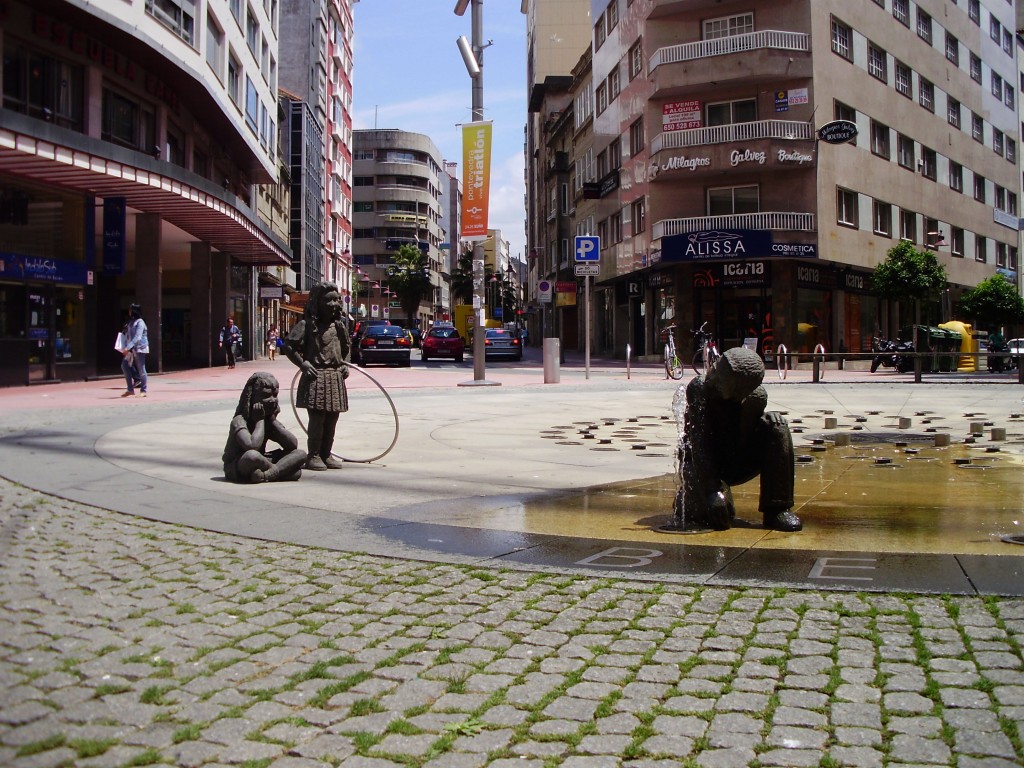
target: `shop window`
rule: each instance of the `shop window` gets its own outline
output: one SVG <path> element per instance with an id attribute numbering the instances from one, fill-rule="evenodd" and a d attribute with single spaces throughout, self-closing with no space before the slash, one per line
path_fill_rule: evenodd
<path id="1" fill-rule="evenodd" d="M 0 338 L 7 339 L 26 339 L 26 308 L 25 299 L 26 295 L 24 287 L 8 284 L 0 284 Z"/>
<path id="2" fill-rule="evenodd" d="M 85 339 L 84 302 L 80 297 L 82 288 L 74 287 L 60 287 L 55 290 L 54 301 L 55 330 L 54 349 L 57 363 L 84 363 Z"/>

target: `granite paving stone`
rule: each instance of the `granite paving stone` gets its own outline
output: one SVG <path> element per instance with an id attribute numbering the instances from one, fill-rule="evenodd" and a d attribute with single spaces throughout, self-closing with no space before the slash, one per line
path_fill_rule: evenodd
<path id="1" fill-rule="evenodd" d="M 392 768 L 411 755 L 432 768 L 621 768 L 666 768 L 688 758 L 696 767 L 817 766 L 957 765 L 961 768 L 999 768 L 1024 763 L 1007 723 L 1024 733 L 1024 600 L 659 585 L 627 578 L 496 571 L 477 579 L 473 567 L 323 551 L 135 519 L 34 493 L 0 480 L 0 512 L 12 538 L 0 568 L 0 764 L 14 768 L 67 765 L 122 768 L 147 750 L 165 764 L 210 768 L 247 762 L 282 768 L 322 768 L 325 760 L 346 768 Z M 78 758 L 72 739 L 112 740 L 100 756 Z M 641 732 L 641 757 L 622 757 Z M 373 734 L 378 740 L 368 747 L 354 734 Z"/>

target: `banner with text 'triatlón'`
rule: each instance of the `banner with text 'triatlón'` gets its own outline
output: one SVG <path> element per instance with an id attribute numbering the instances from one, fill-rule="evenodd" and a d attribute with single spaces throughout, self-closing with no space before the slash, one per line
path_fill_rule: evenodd
<path id="1" fill-rule="evenodd" d="M 468 123 L 463 125 L 463 189 L 462 212 L 462 239 L 469 241 L 487 239 L 488 217 L 492 124 L 490 121 Z"/>

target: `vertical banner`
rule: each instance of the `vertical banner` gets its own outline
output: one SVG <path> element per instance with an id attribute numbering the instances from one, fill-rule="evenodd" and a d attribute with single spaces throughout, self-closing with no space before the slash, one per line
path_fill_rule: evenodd
<path id="1" fill-rule="evenodd" d="M 126 198 L 105 198 L 103 204 L 103 273 L 113 275 L 120 275 L 125 272 L 126 264 Z"/>
<path id="2" fill-rule="evenodd" d="M 487 239 L 492 125 L 490 121 L 468 123 L 463 125 L 463 169 L 462 239 L 471 241 Z"/>

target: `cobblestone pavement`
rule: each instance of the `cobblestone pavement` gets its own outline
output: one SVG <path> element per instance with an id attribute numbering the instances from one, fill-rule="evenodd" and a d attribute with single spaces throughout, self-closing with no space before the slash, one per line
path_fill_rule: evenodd
<path id="1" fill-rule="evenodd" d="M 1024 763 L 1024 599 L 809 592 L 783 589 L 726 589 L 417 562 L 302 548 L 152 522 L 70 503 L 0 481 L 2 564 L 0 631 L 0 765 L 13 767 L 157 765 L 297 768 L 423 766 L 442 768 L 648 768 L 676 766 L 945 766 L 997 768 Z"/>

